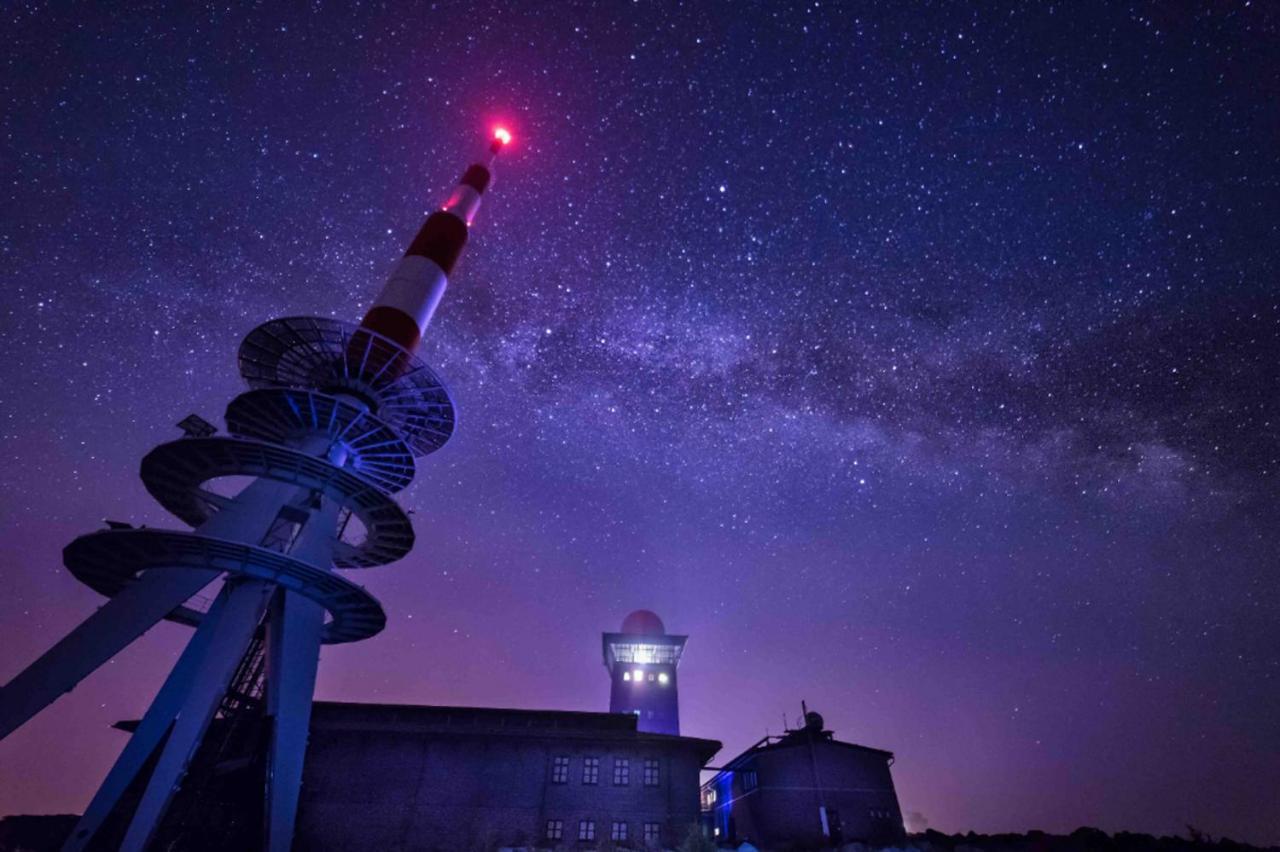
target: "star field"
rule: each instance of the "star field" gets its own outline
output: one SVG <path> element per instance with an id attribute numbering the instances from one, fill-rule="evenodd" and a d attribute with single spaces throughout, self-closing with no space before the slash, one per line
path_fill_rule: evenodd
<path id="1" fill-rule="evenodd" d="M 997 830 L 1099 828 L 1181 833 L 1187 823 L 1244 841 L 1279 843 L 1280 587 L 1276 584 L 1280 400 L 1278 16 L 1267 4 L 1074 4 L 438 3 L 430 5 L 108 9 L 17 3 L 2 11 L 0 246 L 5 363 L 1 384 L 0 679 L 7 680 L 101 602 L 61 569 L 60 548 L 107 517 L 173 527 L 136 478 L 140 458 L 191 411 L 215 422 L 241 386 L 234 363 L 239 339 L 267 318 L 310 314 L 358 319 L 395 259 L 499 121 L 514 133 L 422 353 L 448 380 L 461 410 L 458 430 L 405 494 L 419 538 L 410 557 L 359 577 L 388 609 L 387 631 L 364 643 L 325 648 L 318 691 L 322 699 L 596 709 L 608 706 L 597 635 L 642 606 L 691 639 L 681 673 L 683 730 L 724 741 L 727 759 L 810 702 L 841 738 L 889 749 L 908 828 Z M 79 811 L 124 743 L 110 723 L 140 714 L 189 633 L 166 623 L 0 745 L 0 813 Z"/>

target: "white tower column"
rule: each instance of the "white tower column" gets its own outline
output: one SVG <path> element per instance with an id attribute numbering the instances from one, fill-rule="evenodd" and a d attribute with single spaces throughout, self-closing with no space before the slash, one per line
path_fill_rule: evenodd
<path id="1" fill-rule="evenodd" d="M 268 852 L 290 852 L 301 785 L 324 617 L 323 608 L 310 599 L 282 589 L 274 601 L 268 625 L 266 698 L 271 737 L 267 768 L 266 830 Z M 332 531 L 336 525 L 339 506 L 331 500 L 322 500 L 321 507 L 313 512 L 291 553 L 294 558 L 313 564 L 329 564 L 332 559 Z M 337 451 L 329 456 L 336 463 L 342 463 L 342 455 Z"/>

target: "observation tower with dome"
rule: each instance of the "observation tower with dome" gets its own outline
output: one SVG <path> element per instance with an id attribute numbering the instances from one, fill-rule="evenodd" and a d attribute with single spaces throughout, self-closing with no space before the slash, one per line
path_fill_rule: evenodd
<path id="1" fill-rule="evenodd" d="M 483 156 L 469 167 L 445 204 L 429 215 L 360 325 L 327 318 L 295 317 L 272 320 L 251 331 L 239 347 L 239 370 L 250 389 L 230 402 L 225 414 L 226 435 L 194 414 L 179 424 L 185 436 L 155 448 L 142 460 L 140 476 L 151 497 L 193 530 L 147 529 L 112 521 L 109 529 L 81 536 L 64 549 L 63 560 L 73 576 L 109 600 L 0 690 L 0 739 L 8 735 L 164 618 L 195 630 L 141 721 L 129 724 L 132 735 L 63 849 L 202 849 L 236 820 L 255 820 L 240 829 L 243 841 L 216 847 L 291 850 L 321 644 L 364 640 L 384 629 L 385 614 L 379 601 L 341 572 L 385 565 L 406 556 L 415 542 L 410 520 L 393 496 L 414 479 L 416 459 L 438 450 L 454 431 L 454 404 L 437 375 L 413 354 L 441 298 L 490 179 L 492 161 L 511 137 L 499 128 Z M 217 795 L 198 796 L 200 785 L 215 786 L 231 765 L 260 760 L 259 819 L 228 812 L 223 825 L 211 810 Z M 188 822 L 175 816 L 175 800 L 187 803 Z"/>
<path id="2" fill-rule="evenodd" d="M 602 642 L 604 663 L 611 676 L 610 712 L 635 714 L 639 731 L 653 733 L 679 735 L 679 719 L 677 670 L 688 637 L 683 635 L 668 635 L 661 619 L 650 610 L 636 610 L 625 617 L 618 633 L 603 633 Z"/>

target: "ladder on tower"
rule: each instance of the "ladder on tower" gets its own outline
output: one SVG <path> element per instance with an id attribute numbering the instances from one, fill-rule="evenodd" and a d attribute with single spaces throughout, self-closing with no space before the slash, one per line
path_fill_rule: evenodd
<path id="1" fill-rule="evenodd" d="M 264 704 L 266 664 L 265 630 L 259 629 L 240 662 L 207 734 L 157 835 L 155 849 L 187 852 L 206 849 L 256 849 L 261 847 L 262 806 L 260 793 L 265 775 L 265 759 L 268 730 Z"/>

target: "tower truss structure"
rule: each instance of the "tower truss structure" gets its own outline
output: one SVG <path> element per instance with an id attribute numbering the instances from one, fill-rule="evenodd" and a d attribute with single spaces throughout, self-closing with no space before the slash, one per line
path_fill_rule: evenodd
<path id="1" fill-rule="evenodd" d="M 250 332 L 239 347 L 239 371 L 250 388 L 227 405 L 224 436 L 196 416 L 183 421 L 185 436 L 154 448 L 142 461 L 141 478 L 150 495 L 191 530 L 136 529 L 122 523 L 78 538 L 63 549 L 64 564 L 77 579 L 108 598 L 106 603 L 0 690 L 0 739 L 13 731 L 164 618 L 194 627 L 194 633 L 63 849 L 89 849 L 109 816 L 119 821 L 122 802 L 136 806 L 125 817 L 121 849 L 141 851 L 149 848 L 216 714 L 241 700 L 236 683 L 259 676 L 267 730 L 264 849 L 287 852 L 292 844 L 320 645 L 364 640 L 384 629 L 386 617 L 380 602 L 341 571 L 383 566 L 406 556 L 415 541 L 410 519 L 394 498 L 414 477 L 416 460 L 443 447 L 455 428 L 454 405 L 441 379 L 414 352 L 446 286 L 490 177 L 491 162 L 510 137 L 500 129 L 482 159 L 471 166 L 446 204 L 430 215 L 361 325 L 311 316 L 271 320 Z M 229 497 L 213 484 L 230 477 L 251 481 Z M 199 603 L 208 589 L 212 602 Z"/>

